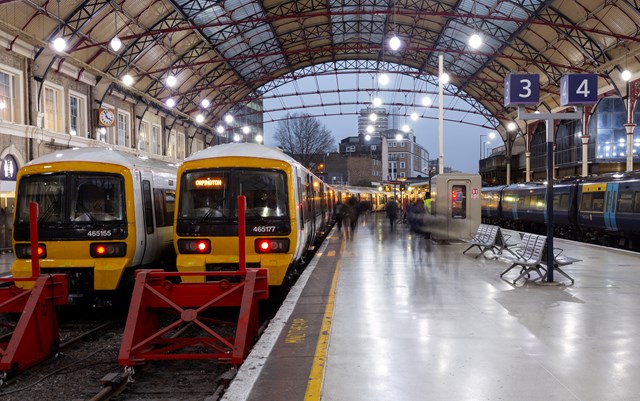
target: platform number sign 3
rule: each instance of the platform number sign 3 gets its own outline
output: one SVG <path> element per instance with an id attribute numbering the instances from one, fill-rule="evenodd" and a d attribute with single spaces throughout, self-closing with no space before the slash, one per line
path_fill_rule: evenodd
<path id="1" fill-rule="evenodd" d="M 598 78 L 597 74 L 573 74 L 561 76 L 560 84 L 560 106 L 575 105 L 594 104 L 597 102 L 598 94 Z"/>
<path id="2" fill-rule="evenodd" d="M 505 78 L 504 85 L 504 107 L 523 105 L 537 105 L 539 102 L 539 75 L 535 74 L 510 74 Z"/>

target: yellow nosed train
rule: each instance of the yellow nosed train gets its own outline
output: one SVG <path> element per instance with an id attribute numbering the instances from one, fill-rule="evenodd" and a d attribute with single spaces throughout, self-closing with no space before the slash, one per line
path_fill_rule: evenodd
<path id="1" fill-rule="evenodd" d="M 52 153 L 36 159 L 19 170 L 17 181 L 16 207 L 13 230 L 13 245 L 16 259 L 12 267 L 13 277 L 27 277 L 31 275 L 31 256 L 29 222 L 29 203 L 36 202 L 39 206 L 38 220 L 40 265 L 43 273 L 66 273 L 68 277 L 71 302 L 82 300 L 91 301 L 102 294 L 116 295 L 113 290 L 126 289 L 132 282 L 133 269 L 144 266 L 159 267 L 160 261 L 169 262 L 166 268 L 174 267 L 175 256 L 172 243 L 176 177 L 176 167 L 164 162 L 150 160 L 126 153 L 103 148 L 81 148 Z"/>
<path id="2" fill-rule="evenodd" d="M 299 163 L 282 152 L 262 145 L 246 143 L 235 143 L 211 147 L 197 153 L 186 159 L 177 172 L 179 177 L 174 242 L 177 258 L 177 269 L 182 272 L 235 271 L 239 268 L 238 219 L 237 197 L 243 194 L 246 198 L 246 235 L 245 242 L 247 267 L 266 267 L 269 272 L 269 285 L 280 286 L 312 247 L 315 241 L 328 231 L 334 202 L 335 191 Z M 189 277 L 182 280 L 204 280 L 197 277 Z"/>

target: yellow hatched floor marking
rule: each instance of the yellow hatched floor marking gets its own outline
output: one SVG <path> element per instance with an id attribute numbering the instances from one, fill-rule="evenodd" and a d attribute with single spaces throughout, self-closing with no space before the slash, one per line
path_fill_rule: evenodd
<path id="1" fill-rule="evenodd" d="M 334 306 L 335 292 L 340 270 L 340 261 L 338 261 L 335 270 L 327 302 L 315 353 L 305 395 L 305 401 L 316 401 L 320 400 L 323 385 L 324 373 L 328 349 Z M 342 241 L 341 248 L 341 255 L 343 253 L 346 241 Z M 335 256 L 335 251 L 329 251 L 327 256 Z"/>

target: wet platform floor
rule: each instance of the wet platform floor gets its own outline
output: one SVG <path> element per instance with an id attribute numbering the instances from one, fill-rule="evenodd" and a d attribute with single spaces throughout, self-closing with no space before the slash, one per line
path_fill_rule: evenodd
<path id="1" fill-rule="evenodd" d="M 560 285 L 539 285 L 539 280 L 510 283 L 517 275 L 515 269 L 502 279 L 498 276 L 509 264 L 499 260 L 475 259 L 472 251 L 463 256 L 466 244 L 434 244 L 401 224 L 393 234 L 382 214 L 361 221 L 351 240 L 338 236 L 334 229 L 282 309 L 239 372 L 223 399 L 228 400 L 351 400 L 444 400 L 640 400 L 640 341 L 640 256 L 635 253 L 556 239 L 554 245 L 563 248 L 565 254 L 584 260 L 563 269 L 575 279 L 574 286 L 556 273 Z"/>

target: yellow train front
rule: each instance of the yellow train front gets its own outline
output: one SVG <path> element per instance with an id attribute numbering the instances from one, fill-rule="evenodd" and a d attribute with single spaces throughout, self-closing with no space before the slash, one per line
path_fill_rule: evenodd
<path id="1" fill-rule="evenodd" d="M 182 272 L 235 271 L 239 268 L 238 217 L 237 199 L 240 194 L 246 196 L 246 237 L 245 242 L 247 267 L 258 267 L 267 268 L 269 272 L 269 285 L 281 286 L 291 269 L 300 261 L 311 248 L 315 240 L 328 230 L 333 204 L 333 191 L 314 175 L 294 160 L 280 151 L 261 145 L 244 143 L 220 145 L 203 150 L 185 160 L 178 170 L 178 191 L 174 241 L 177 254 L 177 269 Z M 182 280 L 200 281 L 204 278 L 190 277 Z"/>
<path id="2" fill-rule="evenodd" d="M 64 273 L 68 275 L 70 303 L 93 302 L 102 295 L 113 298 L 119 296 L 114 290 L 131 288 L 133 269 L 143 266 L 160 267 L 159 261 L 175 259 L 172 241 L 172 228 L 175 197 L 176 168 L 165 163 L 142 159 L 134 155 L 114 151 L 104 148 L 82 148 L 53 153 L 36 159 L 20 169 L 17 179 L 17 204 L 14 217 L 13 243 L 16 259 L 12 267 L 13 277 L 30 277 L 31 271 L 30 225 L 29 206 L 32 201 L 39 205 L 38 223 L 40 266 L 43 273 Z"/>

